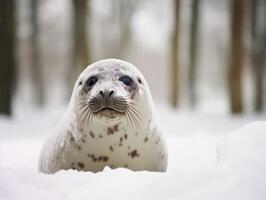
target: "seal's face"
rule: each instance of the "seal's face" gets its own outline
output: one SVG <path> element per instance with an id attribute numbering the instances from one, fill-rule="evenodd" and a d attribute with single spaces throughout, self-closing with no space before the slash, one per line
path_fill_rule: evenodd
<path id="1" fill-rule="evenodd" d="M 135 71 L 127 67 L 123 67 L 120 62 L 106 62 L 102 63 L 97 63 L 90 66 L 84 72 L 80 78 L 78 83 L 79 99 L 79 109 L 81 113 L 83 121 L 83 126 L 92 118 L 96 116 L 101 118 L 116 119 L 123 117 L 132 124 L 137 125 L 141 117 L 141 111 L 138 104 L 140 96 L 139 92 L 142 88 L 143 83 L 141 79 Z"/>

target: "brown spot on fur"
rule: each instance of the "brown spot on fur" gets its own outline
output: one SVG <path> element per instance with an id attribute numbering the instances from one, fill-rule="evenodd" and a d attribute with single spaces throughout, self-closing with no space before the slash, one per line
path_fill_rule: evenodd
<path id="1" fill-rule="evenodd" d="M 107 156 L 103 156 L 103 162 L 107 162 L 109 159 Z"/>
<path id="2" fill-rule="evenodd" d="M 119 131 L 118 130 L 119 125 L 117 123 L 115 126 L 114 124 L 114 128 L 113 126 L 115 132 Z"/>
<path id="3" fill-rule="evenodd" d="M 76 165 L 72 162 L 71 165 L 72 166 Z"/>
<path id="4" fill-rule="evenodd" d="M 79 149 L 77 150 L 81 150 L 82 149 L 81 146 L 76 147 Z"/>
<path id="5" fill-rule="evenodd" d="M 71 136 L 70 141 L 70 142 L 74 142 L 75 140 L 73 136 Z"/>
<path id="6" fill-rule="evenodd" d="M 110 151 L 113 151 L 113 147 L 111 146 L 109 146 Z"/>
<path id="7" fill-rule="evenodd" d="M 145 137 L 144 142 L 145 144 L 148 140 L 148 137 Z"/>
<path id="8" fill-rule="evenodd" d="M 87 156 L 93 160 L 95 158 L 94 154 L 87 154 Z"/>
<path id="9" fill-rule="evenodd" d="M 119 146 L 122 146 L 123 138 L 124 137 L 120 137 Z"/>
<path id="10" fill-rule="evenodd" d="M 104 137 L 100 134 L 99 137 L 100 138 Z"/>
<path id="11" fill-rule="evenodd" d="M 100 162 L 103 160 L 103 156 L 99 156 L 98 159 L 99 163 Z"/>
<path id="12" fill-rule="evenodd" d="M 79 162 L 77 164 L 79 168 L 83 169 L 85 166 L 83 163 Z"/>
<path id="13" fill-rule="evenodd" d="M 138 150 L 134 150 L 130 152 L 129 151 L 128 156 L 131 156 L 131 158 L 138 157 L 141 155 L 136 151 Z"/>
<path id="14" fill-rule="evenodd" d="M 112 128 L 110 127 L 108 127 L 107 130 L 107 135 L 111 135 L 115 133 L 114 132 Z"/>
<path id="15" fill-rule="evenodd" d="M 127 134 L 125 134 L 124 137 L 125 141 L 127 138 Z"/>
<path id="16" fill-rule="evenodd" d="M 136 136 L 139 134 L 136 132 L 135 135 Z"/>
<path id="17" fill-rule="evenodd" d="M 86 140 L 82 138 L 81 141 L 84 143 L 86 143 Z"/>
<path id="18" fill-rule="evenodd" d="M 92 138 L 94 138 L 95 137 L 93 132 L 91 130 L 89 133 Z"/>
<path id="19" fill-rule="evenodd" d="M 126 169 L 128 166 L 128 164 L 125 164 Z"/>
<path id="20" fill-rule="evenodd" d="M 110 159 L 106 156 L 101 156 L 97 157 L 93 154 L 87 154 L 87 156 L 91 158 L 93 162 L 99 162 L 104 161 L 102 162 L 106 162 Z"/>
<path id="21" fill-rule="evenodd" d="M 112 135 L 116 132 L 118 132 L 118 129 L 119 125 L 117 124 L 112 127 L 108 127 L 107 130 L 107 135 Z"/>

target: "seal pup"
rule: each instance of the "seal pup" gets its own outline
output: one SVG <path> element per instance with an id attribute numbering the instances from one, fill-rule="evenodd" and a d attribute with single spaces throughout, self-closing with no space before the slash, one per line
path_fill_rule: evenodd
<path id="1" fill-rule="evenodd" d="M 154 106 L 148 85 L 145 79 L 141 73 L 136 67 L 125 61 L 117 59 L 105 59 L 89 65 L 81 74 L 75 84 L 68 108 L 64 116 L 55 129 L 54 129 L 42 148 L 39 158 L 39 171 L 45 173 L 54 173 L 62 169 L 75 169 L 81 171 L 90 171 L 95 172 L 102 171 L 106 165 L 112 168 L 124 167 L 136 171 L 141 171 L 143 170 L 165 172 L 167 168 L 167 151 L 166 144 L 158 127 L 156 119 Z"/>

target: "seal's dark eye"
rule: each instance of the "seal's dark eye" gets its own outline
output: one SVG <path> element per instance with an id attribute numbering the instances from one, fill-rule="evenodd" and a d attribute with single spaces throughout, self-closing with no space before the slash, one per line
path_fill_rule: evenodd
<path id="1" fill-rule="evenodd" d="M 88 87 L 92 87 L 98 80 L 99 79 L 95 76 L 93 76 L 89 78 L 86 82 L 86 86 Z"/>
<path id="2" fill-rule="evenodd" d="M 133 82 L 131 78 L 127 76 L 123 76 L 119 78 L 119 81 L 123 82 L 126 86 L 131 86 Z"/>

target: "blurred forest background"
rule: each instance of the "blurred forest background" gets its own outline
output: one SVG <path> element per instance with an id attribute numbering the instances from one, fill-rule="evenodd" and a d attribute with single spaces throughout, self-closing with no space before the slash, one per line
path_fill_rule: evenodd
<path id="1" fill-rule="evenodd" d="M 173 108 L 183 108 L 198 111 L 217 112 L 237 114 L 259 112 L 264 112 L 266 100 L 266 83 L 265 79 L 266 55 L 266 0 L 261 0 L 91 0 L 0 0 L 0 113 L 11 116 L 17 105 L 33 105 L 38 108 L 44 108 L 50 105 L 68 104 L 75 81 L 82 70 L 91 63 L 104 58 L 118 58 L 126 60 L 134 64 L 142 71 L 150 86 L 155 101 Z"/>

